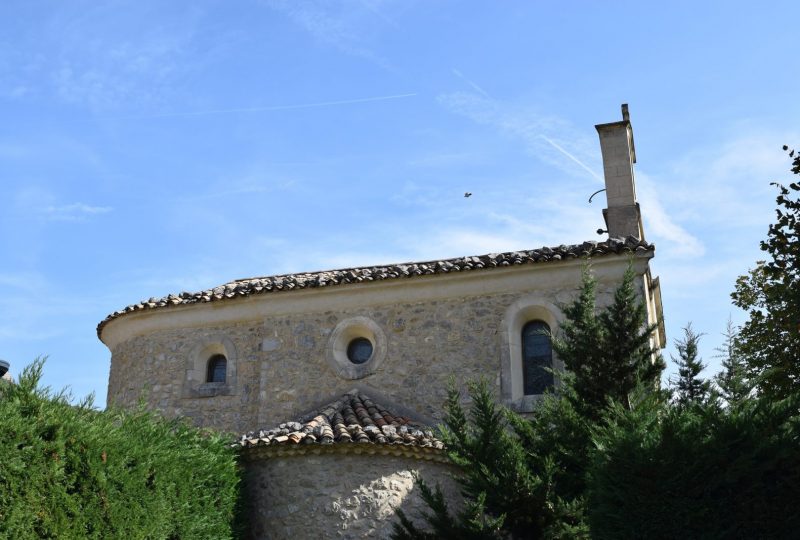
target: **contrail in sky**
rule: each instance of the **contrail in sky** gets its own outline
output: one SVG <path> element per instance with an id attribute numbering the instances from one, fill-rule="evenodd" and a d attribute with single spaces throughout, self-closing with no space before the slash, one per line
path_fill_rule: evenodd
<path id="1" fill-rule="evenodd" d="M 417 93 L 409 93 L 405 94 L 400 94 L 344 100 L 311 103 L 260 107 L 223 109 L 219 109 L 178 113 L 168 113 L 142 116 L 122 117 L 114 118 L 118 120 L 133 119 L 145 119 L 160 118 L 200 116 L 220 114 L 250 112 L 263 112 L 313 108 L 361 103 L 391 100 L 412 97 L 418 95 Z"/>
<path id="2" fill-rule="evenodd" d="M 559 145 L 549 138 L 545 136 L 540 134 L 539 136 L 567 157 L 572 160 L 598 180 L 603 181 L 603 179 L 594 171 L 582 162 Z"/>
<path id="3" fill-rule="evenodd" d="M 481 94 L 488 99 L 492 99 L 491 97 L 485 90 L 462 74 L 459 70 L 455 68 L 451 68 L 451 72 L 459 78 L 461 79 L 469 85 L 475 90 Z"/>

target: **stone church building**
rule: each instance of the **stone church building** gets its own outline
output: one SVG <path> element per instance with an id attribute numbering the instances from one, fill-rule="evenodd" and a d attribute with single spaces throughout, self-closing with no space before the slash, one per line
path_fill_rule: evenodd
<path id="1" fill-rule="evenodd" d="M 655 248 L 645 240 L 634 180 L 635 147 L 626 105 L 621 121 L 597 125 L 603 159 L 607 204 L 603 213 L 609 239 L 580 244 L 448 259 L 234 280 L 209 290 L 151 298 L 111 314 L 98 325 L 98 336 L 112 352 L 108 404 L 133 407 L 140 398 L 166 415 L 189 417 L 195 424 L 238 434 L 249 482 L 254 538 L 335 538 L 388 537 L 396 508 L 403 508 L 411 518 L 423 506 L 413 488 L 412 470 L 454 492 L 449 467 L 433 428 L 441 419 L 448 382 L 453 377 L 459 386 L 483 376 L 489 379 L 502 402 L 520 413 L 532 412 L 542 393 L 555 383 L 548 367 L 562 368 L 550 345 L 549 331 L 556 333 L 563 318 L 561 307 L 575 298 L 580 284 L 582 267 L 589 258 L 598 282 L 598 304 L 607 303 L 630 263 L 636 272 L 636 288 L 647 309 L 649 322 L 658 324 L 654 342 L 664 347 L 659 283 L 648 268 Z"/>

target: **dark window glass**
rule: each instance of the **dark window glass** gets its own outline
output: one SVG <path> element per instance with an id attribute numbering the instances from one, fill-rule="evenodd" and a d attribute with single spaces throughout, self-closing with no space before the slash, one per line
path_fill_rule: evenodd
<path id="1" fill-rule="evenodd" d="M 227 361 L 224 355 L 214 355 L 209 359 L 207 371 L 207 382 L 219 382 L 223 383 L 226 382 L 226 373 Z"/>
<path id="2" fill-rule="evenodd" d="M 363 364 L 369 360 L 373 351 L 373 345 L 367 338 L 355 338 L 349 344 L 347 350 L 347 356 L 349 360 L 355 364 Z"/>
<path id="3" fill-rule="evenodd" d="M 530 321 L 522 329 L 522 344 L 524 395 L 542 394 L 547 388 L 553 386 L 553 374 L 545 370 L 552 368 L 552 345 L 549 325 L 542 321 Z"/>

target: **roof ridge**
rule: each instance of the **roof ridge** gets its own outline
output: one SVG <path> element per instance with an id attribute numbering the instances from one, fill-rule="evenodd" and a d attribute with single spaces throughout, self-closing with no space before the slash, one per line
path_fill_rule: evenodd
<path id="1" fill-rule="evenodd" d="M 362 443 L 366 444 L 419 446 L 425 448 L 442 449 L 444 445 L 436 436 L 433 428 L 405 416 L 394 414 L 361 390 L 354 388 L 329 403 L 300 416 L 300 420 L 283 422 L 271 429 L 253 431 L 243 434 L 234 445 L 241 448 L 260 447 L 273 445 L 316 444 L 328 445 L 333 444 Z"/>

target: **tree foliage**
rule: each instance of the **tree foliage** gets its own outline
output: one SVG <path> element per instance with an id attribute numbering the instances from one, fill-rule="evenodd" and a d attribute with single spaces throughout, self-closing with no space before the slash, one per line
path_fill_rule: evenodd
<path id="1" fill-rule="evenodd" d="M 152 539 L 231 538 L 234 533 L 233 524 L 238 495 L 238 474 L 234 453 L 225 436 L 199 431 L 179 421 L 168 421 L 144 410 L 103 412 L 93 409 L 90 398 L 73 407 L 64 392 L 55 394 L 38 386 L 44 361 L 37 361 L 23 370 L 16 385 L 0 381 L 0 538 L 28 539 L 51 538 L 99 538 Z"/>
<path id="2" fill-rule="evenodd" d="M 706 367 L 698 356 L 698 346 L 701 334 L 695 333 L 690 323 L 684 329 L 684 334 L 683 338 L 675 341 L 675 345 L 678 352 L 678 357 L 672 357 L 678 368 L 678 377 L 671 382 L 674 388 L 674 400 L 680 406 L 688 406 L 692 404 L 703 404 L 710 398 L 711 388 L 711 382 L 701 377 L 700 374 Z"/>
<path id="3" fill-rule="evenodd" d="M 607 421 L 597 427 L 594 437 L 598 448 L 592 455 L 588 487 L 588 518 L 593 539 L 663 539 L 796 538 L 800 520 L 796 507 L 800 497 L 800 420 L 797 414 L 800 394 L 784 400 L 752 399 L 734 402 L 726 410 L 711 403 L 690 407 L 671 406 L 652 393 L 628 411 L 614 404 L 607 414 Z"/>
<path id="4" fill-rule="evenodd" d="M 561 375 L 558 393 L 547 393 L 529 420 L 497 404 L 485 381 L 469 386 L 472 403 L 467 413 L 462 406 L 462 397 L 454 387 L 450 389 L 442 433 L 449 459 L 464 472 L 458 478 L 464 497 L 462 512 L 453 514 L 438 489 L 431 489 L 420 479 L 420 491 L 430 510 L 423 517 L 429 529 L 419 529 L 402 511 L 394 533 L 395 539 L 460 538 L 571 539 L 589 537 L 585 516 L 585 498 L 587 471 L 593 446 L 592 429 L 610 402 L 630 408 L 630 394 L 642 384 L 651 390 L 656 387 L 663 365 L 653 349 L 650 339 L 653 328 L 646 325 L 645 310 L 635 293 L 633 270 L 628 268 L 611 305 L 601 311 L 596 308 L 596 282 L 587 267 L 577 299 L 564 309 L 566 320 L 560 337 L 554 341 L 554 347 L 570 371 Z"/>
<path id="5" fill-rule="evenodd" d="M 442 434 L 450 460 L 461 468 L 463 474 L 458 478 L 464 497 L 460 512 L 452 513 L 438 487 L 432 490 L 419 478 L 418 485 L 430 511 L 422 516 L 430 531 L 415 526 L 402 511 L 398 511 L 400 523 L 395 526 L 394 539 L 491 539 L 511 537 L 523 539 L 558 538 L 579 538 L 585 535 L 581 505 L 564 499 L 559 495 L 557 487 L 561 480 L 573 472 L 562 467 L 553 453 L 538 451 L 552 443 L 552 438 L 542 442 L 538 429 L 514 413 L 496 404 L 494 396 L 484 380 L 470 385 L 471 405 L 468 411 L 463 410 L 461 394 L 452 385 L 449 391 Z M 564 415 L 554 414 L 550 419 L 558 423 L 548 426 L 562 432 L 571 429 L 564 426 Z M 567 404 L 551 396 L 550 406 L 556 408 Z"/>
<path id="6" fill-rule="evenodd" d="M 721 346 L 716 348 L 717 353 L 716 358 L 720 359 L 722 370 L 716 375 L 715 380 L 720 397 L 729 405 L 737 403 L 747 398 L 750 394 L 752 389 L 746 374 L 744 361 L 736 345 L 737 331 L 729 317 L 723 334 L 724 340 Z"/>
<path id="7" fill-rule="evenodd" d="M 760 262 L 748 274 L 737 279 L 735 291 L 731 294 L 735 304 L 748 312 L 749 318 L 742 327 L 736 339 L 736 345 L 746 363 L 748 374 L 761 394 L 780 399 L 797 392 L 800 384 L 800 182 L 793 182 L 786 186 L 774 183 L 779 193 L 777 197 L 776 221 L 769 226 L 767 239 L 761 242 L 760 247 L 768 255 L 768 259 Z M 800 176 L 800 157 L 793 150 L 788 153 L 792 161 L 791 172 Z"/>
<path id="8" fill-rule="evenodd" d="M 589 268 L 585 267 L 580 291 L 576 300 L 564 309 L 566 320 L 561 328 L 561 334 L 554 342 L 554 348 L 567 369 L 575 375 L 575 393 L 579 399 L 577 405 L 587 417 L 597 421 L 609 400 L 629 406 L 629 395 L 641 382 L 656 388 L 665 364 L 651 342 L 655 325 L 648 326 L 644 304 L 640 301 L 635 292 L 633 267 L 628 268 L 619 287 L 615 291 L 612 304 L 598 313 L 596 306 L 596 283 Z"/>
<path id="9" fill-rule="evenodd" d="M 629 269 L 610 306 L 598 311 L 595 301 L 597 285 L 587 268 L 577 299 L 563 310 L 567 318 L 553 346 L 567 368 L 557 393 L 547 395 L 530 420 L 496 406 L 485 383 L 472 387 L 473 404 L 467 415 L 456 391 L 449 396 L 444 432 L 450 459 L 462 468 L 461 484 L 466 501 L 454 515 L 440 491 L 420 482 L 421 491 L 431 510 L 424 518 L 430 530 L 421 530 L 403 514 L 395 538 L 588 538 L 795 538 L 800 527 L 800 515 L 794 510 L 800 497 L 800 286 L 800 182 L 786 186 L 778 185 L 777 218 L 760 247 L 771 257 L 737 281 L 733 303 L 748 311 L 749 319 L 738 333 L 729 320 L 720 354 L 723 370 L 714 378 L 726 407 L 712 393 L 710 382 L 699 377 L 704 367 L 698 356 L 699 335 L 688 325 L 677 343 L 679 371 L 674 402 L 656 390 L 663 363 L 653 349 L 644 310 L 635 293 L 633 272 Z M 800 157 L 791 152 L 793 174 L 800 174 Z"/>

